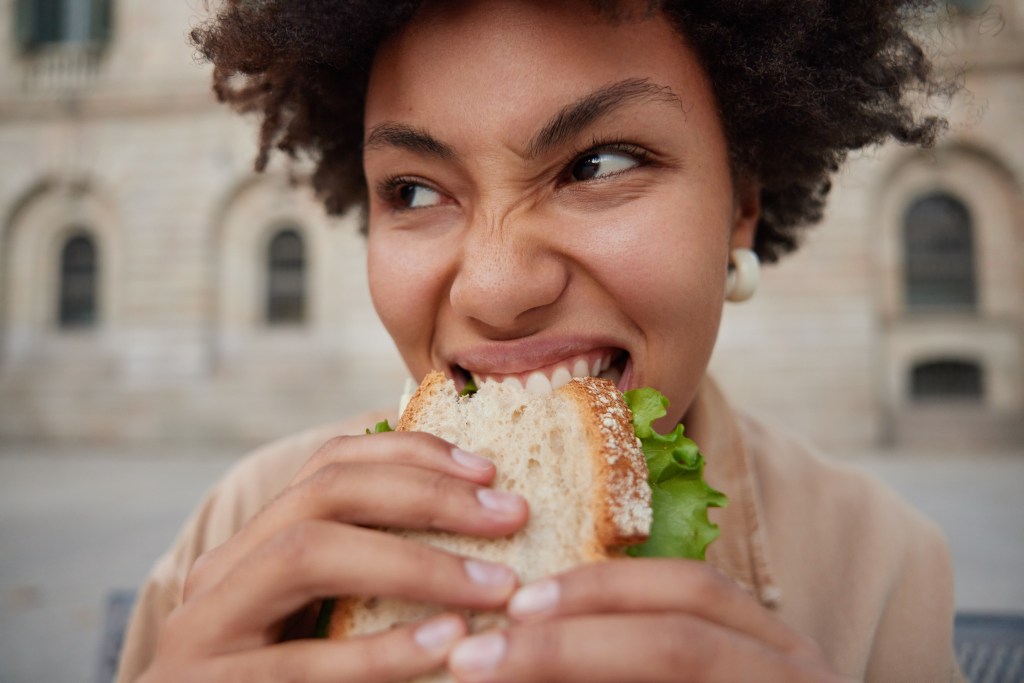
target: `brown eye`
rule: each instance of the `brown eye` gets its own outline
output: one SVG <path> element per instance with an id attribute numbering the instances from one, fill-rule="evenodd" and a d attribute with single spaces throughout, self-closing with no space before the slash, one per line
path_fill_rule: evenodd
<path id="1" fill-rule="evenodd" d="M 617 174 L 638 166 L 639 162 L 631 155 L 620 152 L 600 152 L 586 154 L 573 163 L 570 174 L 573 180 L 580 181 L 585 181 Z"/>
<path id="2" fill-rule="evenodd" d="M 441 195 L 436 191 L 419 184 L 411 183 L 407 183 L 400 186 L 396 189 L 396 196 L 397 204 L 403 208 L 425 208 L 439 205 L 441 200 Z"/>

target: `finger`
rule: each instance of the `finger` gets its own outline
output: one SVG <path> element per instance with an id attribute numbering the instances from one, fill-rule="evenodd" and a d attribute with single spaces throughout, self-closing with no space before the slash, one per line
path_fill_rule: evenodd
<path id="1" fill-rule="evenodd" d="M 653 612 L 688 614 L 744 634 L 781 651 L 796 653 L 815 659 L 818 655 L 817 646 L 808 638 L 785 624 L 729 579 L 705 563 L 683 560 L 661 559 L 625 559 L 615 561 L 585 565 L 555 577 L 522 587 L 511 599 L 508 610 L 513 619 L 526 620 L 580 614 Z"/>
<path id="2" fill-rule="evenodd" d="M 323 467 L 318 472 L 288 489 L 256 516 L 247 526 L 221 546 L 207 554 L 190 574 L 185 593 L 186 600 L 220 581 L 230 568 L 266 540 L 302 520 L 333 520 L 357 525 L 387 528 L 440 530 L 475 536 L 498 537 L 513 533 L 526 523 L 528 511 L 525 499 L 513 493 L 497 491 L 443 473 L 410 466 L 373 463 L 338 463 Z"/>
<path id="3" fill-rule="evenodd" d="M 296 641 L 211 659 L 200 671 L 189 676 L 191 681 L 245 681 L 253 683 L 278 683 L 282 681 L 370 683 L 406 680 L 442 667 L 453 643 L 467 632 L 463 620 L 455 615 L 443 615 L 419 624 L 400 627 L 385 632 L 347 640 L 310 640 Z"/>
<path id="4" fill-rule="evenodd" d="M 447 664 L 459 681 L 467 683 L 538 682 L 581 683 L 658 682 L 662 681 L 711 683 L 741 681 L 792 683 L 833 681 L 837 678 L 802 660 L 789 657 L 746 636 L 688 615 L 670 614 L 604 615 L 558 619 L 518 625 L 505 632 L 497 631 L 463 640 L 452 651 Z"/>
<path id="5" fill-rule="evenodd" d="M 495 472 L 495 464 L 486 458 L 455 447 L 450 443 L 432 435 L 421 432 L 392 432 L 368 435 L 335 437 L 324 444 L 304 465 L 292 479 L 292 484 L 312 475 L 324 466 L 337 463 L 372 462 L 410 465 L 441 472 L 481 484 L 489 484 L 493 479 Z"/>
<path id="6" fill-rule="evenodd" d="M 218 583 L 195 600 L 182 605 L 164 629 L 188 635 L 180 640 L 207 644 L 206 653 L 251 647 L 276 641 L 282 620 L 313 600 L 334 595 L 384 596 L 470 608 L 493 609 L 504 604 L 516 586 L 516 575 L 507 567 L 463 558 L 408 539 L 378 531 L 319 521 L 309 521 L 296 525 L 257 548 Z"/>

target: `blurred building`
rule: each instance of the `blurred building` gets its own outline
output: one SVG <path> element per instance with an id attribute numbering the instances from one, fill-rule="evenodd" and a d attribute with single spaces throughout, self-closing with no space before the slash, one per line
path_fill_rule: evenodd
<path id="1" fill-rule="evenodd" d="M 283 164 L 260 176 L 252 173 L 256 127 L 212 101 L 208 66 L 197 64 L 186 37 L 207 3 L 140 0 L 0 0 L 0 438 L 117 439 L 264 439 L 397 399 L 405 373 L 389 339 L 375 318 L 364 281 L 364 248 L 354 217 L 327 219 L 308 191 L 293 184 Z M 764 273 L 764 284 L 753 302 L 729 308 L 712 368 L 737 401 L 835 449 L 970 442 L 992 446 L 1019 444 L 1024 430 L 1024 310 L 1024 0 L 989 6 L 963 1 L 943 17 L 932 42 L 962 66 L 968 92 L 950 107 L 951 132 L 939 147 L 923 153 L 890 146 L 859 158 L 838 179 L 827 221 L 809 234 L 805 248 Z"/>

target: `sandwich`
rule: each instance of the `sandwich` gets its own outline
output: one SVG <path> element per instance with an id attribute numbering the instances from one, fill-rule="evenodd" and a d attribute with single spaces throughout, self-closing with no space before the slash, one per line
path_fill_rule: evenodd
<path id="1" fill-rule="evenodd" d="M 425 431 L 496 462 L 495 488 L 516 492 L 527 499 L 531 515 L 525 527 L 507 538 L 481 539 L 440 532 L 397 530 L 393 532 L 459 554 L 510 565 L 524 583 L 555 574 L 581 564 L 625 556 L 667 556 L 703 559 L 707 545 L 717 536 L 717 527 L 708 521 L 707 508 L 724 506 L 726 497 L 703 482 L 703 460 L 694 442 L 684 436 L 681 425 L 668 435 L 657 434 L 650 425 L 666 413 L 667 398 L 650 388 L 621 393 L 612 381 L 593 377 L 577 378 L 549 393 L 535 395 L 512 383 L 484 382 L 476 391 L 459 393 L 453 382 L 437 371 L 428 375 L 405 407 L 396 428 L 400 431 Z M 442 611 L 443 607 L 387 598 L 351 596 L 335 600 L 329 617 L 322 615 L 327 637 L 340 638 L 375 632 L 397 624 L 421 620 Z M 466 614 L 472 633 L 505 623 L 499 613 Z M 384 422 L 375 431 L 391 430 Z M 431 677 L 416 680 L 451 680 Z"/>

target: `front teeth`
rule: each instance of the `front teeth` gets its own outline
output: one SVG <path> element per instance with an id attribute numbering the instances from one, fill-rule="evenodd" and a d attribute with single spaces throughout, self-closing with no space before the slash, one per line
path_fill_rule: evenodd
<path id="1" fill-rule="evenodd" d="M 601 377 L 611 380 L 616 383 L 621 379 L 621 372 L 615 368 L 611 368 L 611 357 L 596 359 L 591 367 L 584 358 L 574 362 L 571 370 L 565 365 L 558 366 L 551 374 L 550 380 L 544 373 L 538 371 L 532 372 L 527 376 L 525 384 L 518 378 L 514 376 L 506 376 L 500 382 L 516 386 L 532 394 L 546 394 L 567 384 L 575 377 Z M 478 387 L 484 381 L 479 375 L 472 374 L 473 381 Z"/>
<path id="2" fill-rule="evenodd" d="M 569 370 L 569 369 L 563 366 L 559 366 L 552 374 L 550 382 L 550 385 L 553 390 L 561 387 L 569 383 L 572 379 L 572 375 Z"/>
<path id="3" fill-rule="evenodd" d="M 552 392 L 552 382 L 542 373 L 538 371 L 530 374 L 527 379 L 525 387 L 527 392 L 532 394 L 539 395 Z"/>

